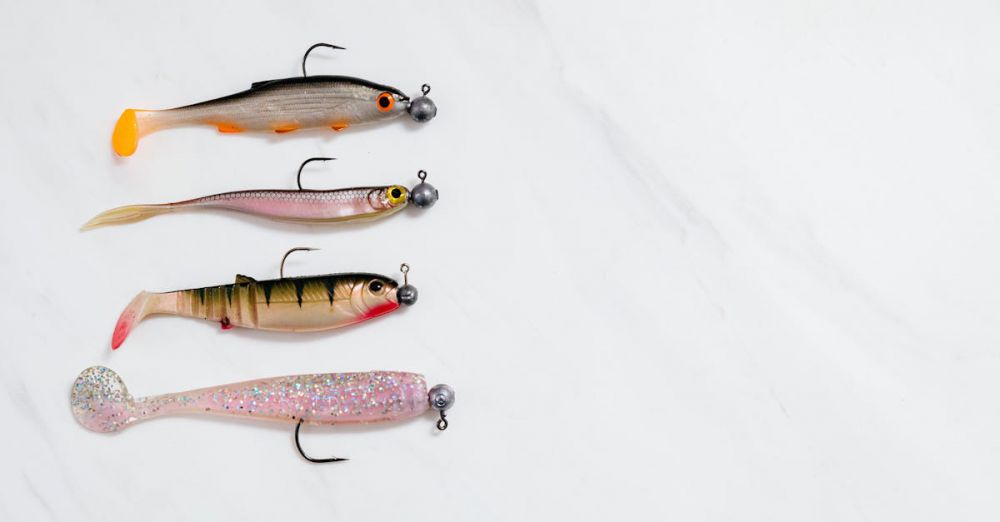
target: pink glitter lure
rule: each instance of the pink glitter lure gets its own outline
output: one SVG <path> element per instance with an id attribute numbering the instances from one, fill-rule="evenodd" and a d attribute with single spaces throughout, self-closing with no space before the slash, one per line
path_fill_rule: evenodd
<path id="1" fill-rule="evenodd" d="M 407 419 L 420 416 L 432 408 L 439 413 L 438 430 L 446 429 L 445 411 L 454 404 L 454 392 L 448 385 L 437 385 L 427 391 L 425 378 L 418 373 L 379 371 L 301 375 L 268 378 L 148 397 L 133 397 L 117 373 L 103 366 L 94 366 L 83 371 L 76 380 L 70 396 L 73 414 L 81 425 L 95 432 L 116 432 L 138 421 L 162 415 L 178 413 L 202 413 L 248 417 L 298 423 L 295 432 L 296 445 L 304 458 L 313 462 L 332 462 L 341 458 L 316 459 L 306 456 L 298 442 L 299 425 L 303 424 L 360 424 Z"/>

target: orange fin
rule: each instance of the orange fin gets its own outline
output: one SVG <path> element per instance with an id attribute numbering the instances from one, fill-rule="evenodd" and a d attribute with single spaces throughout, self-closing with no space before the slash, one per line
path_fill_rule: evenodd
<path id="1" fill-rule="evenodd" d="M 331 126 L 332 130 L 339 132 L 349 127 L 347 123 L 336 123 L 332 125 Z"/>
<path id="2" fill-rule="evenodd" d="M 242 128 L 232 124 L 223 123 L 219 123 L 216 125 L 219 132 L 224 133 L 237 133 L 244 132 Z"/>
<path id="3" fill-rule="evenodd" d="M 113 132 L 112 143 L 114 151 L 120 156 L 126 157 L 132 155 L 135 151 L 137 147 L 139 136 L 139 128 L 136 114 L 134 109 L 126 109 L 121 115 L 116 124 Z"/>
<path id="4" fill-rule="evenodd" d="M 287 125 L 284 125 L 274 128 L 274 133 L 286 133 L 294 131 L 299 130 L 299 126 L 291 124 Z"/>

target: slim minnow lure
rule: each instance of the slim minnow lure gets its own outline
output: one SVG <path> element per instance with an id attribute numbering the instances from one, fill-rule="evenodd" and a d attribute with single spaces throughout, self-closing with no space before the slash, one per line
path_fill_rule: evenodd
<path id="1" fill-rule="evenodd" d="M 432 409 L 439 413 L 438 430 L 445 430 L 448 425 L 445 412 L 454 404 L 455 394 L 449 385 L 439 384 L 428 391 L 424 375 L 406 372 L 380 371 L 299 375 L 269 378 L 148 397 L 132 397 L 119 374 L 104 366 L 93 366 L 81 372 L 73 386 L 70 397 L 73 414 L 79 423 L 89 430 L 106 433 L 118 431 L 138 421 L 163 415 L 203 413 L 247 417 L 297 423 L 295 431 L 295 445 L 303 457 L 312 462 L 332 462 L 346 459 L 336 457 L 321 459 L 308 457 L 302 450 L 299 440 L 299 427 L 303 424 L 363 424 L 407 419 L 420 416 Z"/>
<path id="2" fill-rule="evenodd" d="M 328 44 L 314 44 L 304 55 L 302 65 L 303 76 L 252 83 L 250 89 L 217 99 L 167 110 L 126 109 L 117 121 L 112 138 L 113 149 L 121 156 L 130 156 L 135 152 L 140 138 L 158 130 L 187 125 L 198 124 L 215 126 L 220 132 L 267 131 L 286 133 L 301 129 L 328 127 L 338 132 L 352 126 L 377 122 L 397 117 L 406 112 L 417 122 L 427 122 L 437 114 L 436 104 L 426 96 L 431 88 L 425 84 L 421 90 L 423 95 L 412 99 L 396 88 L 349 76 L 306 76 L 305 63 L 310 52 L 317 47 L 344 48 Z"/>
<path id="3" fill-rule="evenodd" d="M 264 330 L 298 332 L 327 330 L 354 324 L 395 311 L 401 305 L 413 305 L 417 299 L 417 289 L 408 283 L 408 265 L 400 265 L 405 280 L 403 286 L 387 276 L 367 273 L 350 273 L 284 278 L 283 271 L 284 260 L 293 251 L 315 249 L 299 247 L 288 251 L 282 260 L 280 279 L 258 281 L 245 275 L 237 275 L 234 284 L 230 284 L 160 293 L 141 291 L 129 304 L 119 317 L 112 337 L 111 348 L 117 350 L 137 323 L 151 314 L 167 314 L 206 319 L 218 322 L 225 331 L 235 326 Z"/>
<path id="4" fill-rule="evenodd" d="M 82 226 L 83 231 L 107 225 L 132 223 L 165 213 L 188 209 L 224 209 L 281 220 L 309 223 L 330 223 L 371 220 L 391 215 L 401 210 L 411 203 L 418 207 L 427 208 L 432 207 L 438 197 L 438 191 L 426 181 L 427 173 L 421 170 L 418 174 L 420 182 L 409 191 L 400 185 L 349 188 L 330 190 L 307 190 L 302 188 L 301 179 L 302 167 L 312 161 L 326 161 L 334 158 L 310 158 L 303 163 L 299 170 L 298 190 L 279 190 L 263 189 L 222 193 L 173 203 L 145 205 L 129 205 L 102 212 Z"/>

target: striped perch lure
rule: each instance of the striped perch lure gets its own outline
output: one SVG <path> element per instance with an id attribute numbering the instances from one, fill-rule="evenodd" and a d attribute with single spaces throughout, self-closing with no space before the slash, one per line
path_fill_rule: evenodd
<path id="1" fill-rule="evenodd" d="M 405 280 L 403 286 L 387 276 L 368 273 L 350 273 L 284 278 L 282 259 L 282 278 L 260 281 L 244 275 L 237 275 L 233 284 L 222 285 L 158 293 L 142 291 L 129 304 L 119 317 L 112 338 L 111 349 L 118 349 L 135 326 L 147 316 L 155 314 L 166 314 L 205 319 L 219 323 L 224 331 L 236 327 L 275 331 L 300 332 L 328 330 L 358 323 L 390 313 L 403 305 L 413 305 L 417 299 L 417 289 L 408 283 L 408 265 L 400 265 Z M 285 256 L 294 251 L 313 249 L 300 247 L 288 251 Z"/>
<path id="2" fill-rule="evenodd" d="M 358 187 L 329 190 L 308 190 L 302 188 L 301 179 L 302 168 L 311 161 L 324 161 L 334 159 L 321 157 L 307 159 L 299 168 L 297 190 L 264 189 L 237 191 L 211 195 L 172 203 L 122 206 L 99 214 L 83 225 L 82 229 L 87 230 L 104 226 L 138 222 L 160 214 L 182 211 L 202 209 L 232 211 L 278 220 L 310 224 L 322 224 L 367 221 L 389 216 L 402 210 L 410 204 L 422 208 L 430 208 L 438 199 L 438 190 L 426 181 L 427 172 L 422 170 L 418 174 L 420 181 L 410 190 L 401 185 Z"/>
<path id="3" fill-rule="evenodd" d="M 79 423 L 89 430 L 104 433 L 117 432 L 138 421 L 169 414 L 206 414 L 255 418 L 296 424 L 295 441 L 297 449 L 304 458 L 312 462 L 332 462 L 346 459 L 334 457 L 318 459 L 307 456 L 299 444 L 299 429 L 302 424 L 363 424 L 403 420 L 420 416 L 432 409 L 438 413 L 437 429 L 444 431 L 448 425 L 445 413 L 454 403 L 455 393 L 449 385 L 440 384 L 428 389 L 423 375 L 408 372 L 380 371 L 299 375 L 268 378 L 147 397 L 132 397 L 119 374 L 104 366 L 95 366 L 82 371 L 72 387 L 70 399 L 72 412 Z"/>
<path id="4" fill-rule="evenodd" d="M 427 95 L 431 88 L 424 83 L 421 90 L 423 95 L 412 99 L 397 88 L 347 76 L 307 76 L 305 64 L 310 51 L 317 47 L 344 48 L 322 43 L 311 46 L 302 59 L 303 76 L 252 83 L 250 89 L 212 100 L 176 108 L 160 110 L 126 109 L 118 119 L 113 132 L 112 147 L 119 156 L 131 156 L 137 148 L 139 139 L 155 131 L 189 125 L 207 125 L 215 127 L 222 133 L 239 133 L 247 131 L 285 133 L 311 128 L 329 128 L 338 132 L 351 127 L 393 119 L 407 113 L 415 122 L 427 122 L 436 116 L 437 107 Z"/>

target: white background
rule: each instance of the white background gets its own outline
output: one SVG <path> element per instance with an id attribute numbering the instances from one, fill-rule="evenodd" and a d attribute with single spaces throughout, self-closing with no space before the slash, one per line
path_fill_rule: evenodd
<path id="1" fill-rule="evenodd" d="M 1000 408 L 997 403 L 1000 197 L 1000 8 L 993 2 L 420 2 L 5 2 L 0 16 L 1 272 L 0 313 L 0 520 L 330 519 L 335 520 L 997 520 L 998 515 Z M 193 416 L 149 420 L 115 435 L 94 434 L 77 425 L 69 409 L 69 387 L 80 370 L 99 363 L 116 369 L 137 396 L 283 374 L 376 369 L 417 371 L 458 390 L 448 432 L 436 433 L 433 416 L 383 428 L 308 428 L 303 443 L 312 453 L 349 456 L 343 465 L 310 465 L 295 454 L 289 425 Z M 410 309 L 343 331 L 302 335 L 220 330 L 217 324 L 167 316 L 144 321 L 115 354 L 108 347 L 116 317 L 135 293 L 230 282 L 235 274 L 275 277 L 282 252 L 295 245 L 323 248 L 289 260 L 290 274 L 372 271 L 398 276 L 398 263 L 408 261 L 421 301 Z M 237 92 L 254 81 L 298 75 L 301 53 L 318 40 L 346 46 L 347 52 L 319 51 L 309 64 L 313 73 L 346 74 L 394 85 L 413 95 L 428 82 L 440 114 L 426 126 L 400 121 L 379 128 L 273 136 L 221 135 L 209 127 L 172 130 L 146 137 L 132 158 L 117 159 L 109 146 L 114 122 L 124 107 L 166 108 Z M 227 214 L 178 214 L 83 234 L 77 227 L 101 210 L 128 203 L 162 202 L 242 188 L 291 188 L 299 161 L 319 154 L 341 159 L 309 170 L 303 182 L 312 188 L 414 182 L 417 169 L 427 169 L 442 198 L 436 206 L 360 227 L 298 226 Z"/>

